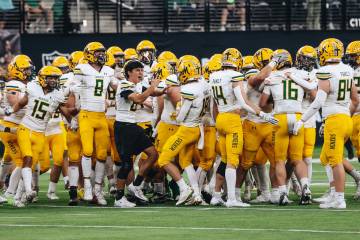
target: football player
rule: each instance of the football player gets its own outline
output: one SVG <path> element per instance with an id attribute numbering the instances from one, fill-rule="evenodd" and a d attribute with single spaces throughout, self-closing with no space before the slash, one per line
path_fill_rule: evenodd
<path id="1" fill-rule="evenodd" d="M 112 55 L 114 57 L 115 63 L 114 69 L 115 73 L 115 77 L 118 79 L 123 79 L 123 76 L 122 71 L 125 61 L 125 54 L 121 48 L 117 46 L 112 46 L 107 49 L 107 53 Z"/>
<path id="2" fill-rule="evenodd" d="M 332 38 L 333 39 L 327 39 L 321 42 L 318 48 L 318 52 L 321 68 L 317 71 L 316 76 L 319 81 L 317 94 L 315 99 L 306 112 L 302 116 L 300 120 L 295 124 L 294 133 L 297 134 L 307 120 L 311 118 L 322 106 L 322 112 L 325 119 L 324 134 L 324 143 L 321 154 L 320 159 L 323 165 L 329 165 L 332 169 L 335 188 L 335 195 L 327 202 L 320 204 L 320 208 L 346 208 L 346 203 L 344 198 L 345 178 L 345 174 L 343 162 L 343 157 L 344 145 L 347 139 L 351 136 L 353 125 L 350 113 L 354 112 L 359 103 L 356 86 L 353 82 L 353 77 L 354 71 L 351 67 L 346 65 L 341 62 L 344 52 L 343 44 L 340 40 Z"/>
<path id="3" fill-rule="evenodd" d="M 274 143 L 275 165 L 275 171 L 280 194 L 279 205 L 287 205 L 289 202 L 287 194 L 287 189 L 286 185 L 287 175 L 285 164 L 287 160 L 295 170 L 296 176 L 300 179 L 302 190 L 302 195 L 300 200 L 300 204 L 310 204 L 311 194 L 309 187 L 309 181 L 307 175 L 307 169 L 305 164 L 302 159 L 304 141 L 303 128 L 296 137 L 292 132 L 295 124 L 298 119 L 300 119 L 302 111 L 302 102 L 304 94 L 304 89 L 289 79 L 285 73 L 295 71 L 292 67 L 292 59 L 290 53 L 283 49 L 279 49 L 273 52 L 273 56 L 280 54 L 284 56 L 276 65 L 276 70 L 270 75 L 268 79 L 260 100 L 260 107 L 265 107 L 271 95 L 274 100 L 274 110 L 275 116 L 279 121 L 279 126 L 275 131 Z"/>

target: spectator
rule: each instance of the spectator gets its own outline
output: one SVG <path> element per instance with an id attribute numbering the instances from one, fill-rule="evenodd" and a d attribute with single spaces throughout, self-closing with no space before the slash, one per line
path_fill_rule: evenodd
<path id="1" fill-rule="evenodd" d="M 1 0 L 0 3 L 0 30 L 4 29 L 5 27 L 7 15 L 7 12 L 13 9 L 14 9 L 14 4 L 13 6 L 12 0 Z"/>
<path id="2" fill-rule="evenodd" d="M 25 12 L 27 13 L 28 29 L 31 31 L 40 32 L 44 31 L 40 28 L 45 26 L 45 31 L 48 32 L 53 32 L 53 21 L 54 23 L 53 9 L 52 9 L 55 2 L 55 0 L 25 0 Z M 45 20 L 45 24 L 41 23 Z M 33 29 L 36 28 L 36 30 Z"/>
<path id="3" fill-rule="evenodd" d="M 307 30 L 320 30 L 320 24 L 321 6 L 321 0 L 307 0 L 307 20 L 306 18 L 307 26 Z"/>
<path id="4" fill-rule="evenodd" d="M 221 31 L 225 31 L 229 16 L 229 15 L 233 15 L 234 16 L 238 15 L 240 23 L 240 29 L 241 31 L 245 31 L 246 16 L 245 4 L 245 0 L 237 0 L 239 1 L 233 0 L 226 0 L 226 7 L 222 9 L 221 22 L 220 32 Z"/>

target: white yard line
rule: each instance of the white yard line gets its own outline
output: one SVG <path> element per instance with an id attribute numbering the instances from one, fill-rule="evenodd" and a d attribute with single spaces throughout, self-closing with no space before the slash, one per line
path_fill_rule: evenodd
<path id="1" fill-rule="evenodd" d="M 38 217 L 23 216 L 0 216 L 0 219 L 33 219 Z"/>
<path id="2" fill-rule="evenodd" d="M 299 232 L 314 233 L 337 234 L 352 234 L 356 235 L 360 234 L 360 231 L 348 231 L 326 230 L 299 229 L 286 229 L 280 228 L 282 229 L 266 228 L 237 228 L 205 227 L 192 227 L 170 226 L 131 226 L 123 225 L 125 226 L 117 225 L 106 225 L 102 226 L 96 225 L 76 225 L 40 224 L 0 224 L 1 227 L 22 227 L 20 228 L 26 227 L 31 228 L 35 227 L 54 228 L 83 228 L 112 229 L 110 228 L 117 229 L 149 229 L 172 230 L 181 230 L 204 231 L 231 231 L 235 232 L 239 231 L 256 232 L 265 232 L 269 231 L 276 232 Z"/>

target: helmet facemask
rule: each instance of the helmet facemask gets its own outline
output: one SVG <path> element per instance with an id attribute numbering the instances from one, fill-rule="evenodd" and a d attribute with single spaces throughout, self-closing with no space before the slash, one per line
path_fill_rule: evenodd
<path id="1" fill-rule="evenodd" d="M 308 57 L 310 56 L 299 55 L 296 62 L 296 66 L 300 69 L 302 69 L 309 72 L 316 68 L 317 68 L 317 60 L 316 58 Z"/>
<path id="2" fill-rule="evenodd" d="M 155 51 L 152 49 L 144 49 L 140 51 L 139 52 L 139 57 L 141 62 L 147 65 L 153 64 L 151 63 L 154 61 L 155 57 Z"/>

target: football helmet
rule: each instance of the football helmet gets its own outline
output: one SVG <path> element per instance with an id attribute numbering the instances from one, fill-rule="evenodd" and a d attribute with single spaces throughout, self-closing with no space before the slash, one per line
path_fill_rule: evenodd
<path id="1" fill-rule="evenodd" d="M 140 61 L 141 61 L 145 64 L 151 64 L 155 59 L 156 50 L 155 46 L 151 41 L 147 40 L 141 40 L 143 41 L 139 42 L 136 48 L 136 51 L 139 56 Z"/>
<path id="2" fill-rule="evenodd" d="M 137 53 L 135 49 L 133 48 L 127 48 L 127 50 L 126 48 L 124 52 L 125 56 L 125 61 L 136 59 L 138 59 L 139 58 Z"/>
<path id="3" fill-rule="evenodd" d="M 123 66 L 125 62 L 125 54 L 121 48 L 117 46 L 111 46 L 111 47 L 107 49 L 107 53 L 108 53 L 112 54 L 115 59 L 115 63 L 120 67 L 124 67 Z"/>
<path id="4" fill-rule="evenodd" d="M 70 69 L 73 70 L 79 62 L 80 59 L 83 58 L 84 55 L 82 51 L 75 51 L 70 54 L 69 61 Z"/>
<path id="5" fill-rule="evenodd" d="M 344 48 L 343 44 L 340 40 L 333 38 L 330 38 L 323 40 L 318 47 L 318 56 L 320 65 L 323 66 L 327 63 L 336 62 L 340 62 L 344 54 Z"/>
<path id="6" fill-rule="evenodd" d="M 152 74 L 153 75 L 153 79 L 157 79 L 166 80 L 166 79 L 169 75 L 174 74 L 173 67 L 172 69 L 171 65 L 165 62 L 159 62 L 153 66 L 150 71 Z"/>
<path id="7" fill-rule="evenodd" d="M 349 43 L 346 49 L 345 56 L 345 61 L 350 65 L 355 68 L 360 65 L 360 41 L 354 41 L 350 43 Z"/>
<path id="8" fill-rule="evenodd" d="M 250 69 L 253 69 L 254 68 L 253 57 L 254 56 L 249 55 L 251 56 L 247 56 L 243 57 L 242 70 L 244 72 L 245 72 Z"/>
<path id="9" fill-rule="evenodd" d="M 50 90 L 52 90 L 59 87 L 59 78 L 61 77 L 62 73 L 62 72 L 59 68 L 52 66 L 45 66 L 41 68 L 38 74 L 38 81 L 41 86 Z"/>
<path id="10" fill-rule="evenodd" d="M 178 61 L 178 60 L 175 54 L 170 51 L 164 51 L 160 53 L 157 59 L 158 62 L 166 62 L 172 66 L 175 67 Z"/>
<path id="11" fill-rule="evenodd" d="M 267 65 L 270 61 L 273 52 L 274 51 L 269 48 L 262 48 L 258 50 L 257 50 L 253 57 L 253 62 L 255 67 L 260 70 Z"/>
<path id="12" fill-rule="evenodd" d="M 213 54 L 210 59 L 209 61 L 216 60 L 221 62 L 222 58 L 222 54 Z"/>
<path id="13" fill-rule="evenodd" d="M 54 66 L 60 69 L 63 73 L 64 74 L 69 72 L 70 70 L 70 66 L 69 61 L 66 57 L 62 56 L 59 56 L 55 58 L 52 63 L 52 66 Z"/>
<path id="14" fill-rule="evenodd" d="M 106 54 L 106 60 L 105 65 L 110 67 L 113 68 L 115 67 L 115 60 L 114 55 L 110 53 L 107 51 Z"/>
<path id="15" fill-rule="evenodd" d="M 221 60 L 214 58 L 216 59 L 210 60 L 205 64 L 204 65 L 202 69 L 202 74 L 206 80 L 209 80 L 210 74 L 216 71 L 220 71 L 222 67 L 222 65 Z"/>
<path id="16" fill-rule="evenodd" d="M 238 69 L 241 68 L 242 64 L 242 56 L 239 50 L 235 48 L 227 48 L 222 54 L 222 67 L 228 67 L 235 68 L 236 70 L 240 70 Z"/>
<path id="17" fill-rule="evenodd" d="M 307 45 L 306 45 L 302 47 L 297 51 L 295 63 L 297 67 L 297 68 L 307 70 L 305 71 L 310 71 L 316 68 L 317 62 L 317 54 L 316 49 L 311 46 Z"/>
<path id="18" fill-rule="evenodd" d="M 177 67 L 178 77 L 179 80 L 181 84 L 185 84 L 189 82 L 190 81 L 199 79 L 201 76 L 201 65 L 197 62 L 193 60 L 192 60 L 184 59 L 186 60 L 179 61 L 179 63 Z"/>
<path id="19" fill-rule="evenodd" d="M 32 76 L 33 65 L 30 58 L 26 55 L 18 55 L 14 57 L 14 59 L 9 63 L 8 68 L 8 79 L 10 80 L 14 80 L 16 79 L 21 81 L 25 81 L 30 80 L 31 74 Z"/>
<path id="20" fill-rule="evenodd" d="M 89 42 L 84 49 L 84 59 L 88 61 L 90 63 L 95 63 L 100 65 L 104 65 L 106 61 L 105 47 L 104 47 L 102 43 L 98 42 Z"/>
<path id="21" fill-rule="evenodd" d="M 273 57 L 282 56 L 280 57 L 279 57 L 275 68 L 278 70 L 279 70 L 285 67 L 291 67 L 292 65 L 293 64 L 291 55 L 287 50 L 283 49 L 276 49 L 272 54 L 271 59 L 275 58 Z"/>

